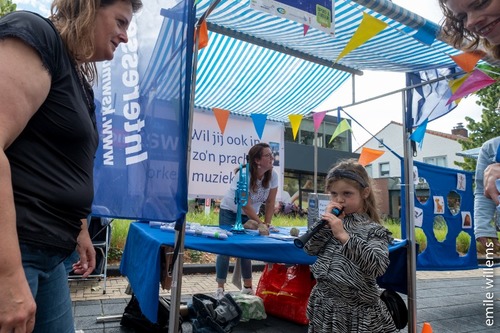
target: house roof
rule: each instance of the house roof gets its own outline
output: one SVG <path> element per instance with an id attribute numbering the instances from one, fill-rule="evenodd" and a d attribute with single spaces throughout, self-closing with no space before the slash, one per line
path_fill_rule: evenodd
<path id="1" fill-rule="evenodd" d="M 449 133 L 446 133 L 428 129 L 426 129 L 426 133 L 428 134 L 437 136 L 456 141 L 466 138 L 466 137 Z M 390 126 L 397 126 L 402 128 L 404 124 L 395 121 L 391 121 L 380 130 L 376 133 L 375 132 L 374 137 L 377 137 L 385 130 Z M 364 146 L 370 141 L 374 138 L 372 137 L 363 143 L 357 150 Z"/>

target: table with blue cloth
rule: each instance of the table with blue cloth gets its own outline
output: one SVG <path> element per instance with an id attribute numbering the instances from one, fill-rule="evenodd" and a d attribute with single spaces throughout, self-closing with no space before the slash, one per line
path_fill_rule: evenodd
<path id="1" fill-rule="evenodd" d="M 129 283 L 141 306 L 141 310 L 147 318 L 153 322 L 157 321 L 158 300 L 161 271 L 161 246 L 174 246 L 175 240 L 175 233 L 153 228 L 146 222 L 133 222 L 130 226 L 124 251 L 122 256 L 120 268 L 121 273 L 128 278 Z M 185 235 L 184 248 L 189 249 L 244 258 L 266 262 L 292 264 L 313 264 L 317 257 L 306 254 L 304 250 L 295 246 L 291 237 L 277 238 L 261 236 L 255 233 L 236 233 L 226 239 L 221 239 L 192 235 Z M 385 274 L 377 280 L 381 287 L 405 293 L 407 289 L 406 272 L 406 249 L 407 241 L 395 241 L 389 248 L 391 263 Z M 280 234 L 289 235 L 289 228 L 280 228 Z"/>

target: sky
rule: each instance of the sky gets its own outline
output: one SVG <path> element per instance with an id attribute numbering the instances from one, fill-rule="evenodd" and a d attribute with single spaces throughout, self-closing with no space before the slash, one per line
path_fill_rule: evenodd
<path id="1" fill-rule="evenodd" d="M 403 114 L 401 93 L 390 96 L 356 106 L 346 107 L 352 103 L 352 95 L 351 80 L 347 80 L 343 85 L 318 107 L 316 111 L 336 110 L 338 106 L 343 106 L 345 111 L 354 119 L 362 124 L 366 131 L 352 121 L 353 136 L 353 149 L 360 147 L 375 134 L 392 121 L 402 123 Z M 405 77 L 403 73 L 385 72 L 364 71 L 364 75 L 356 77 L 356 101 L 360 101 L 401 89 L 405 87 Z M 461 101 L 456 109 L 444 116 L 429 123 L 427 129 L 448 133 L 459 123 L 466 125 L 465 115 L 479 121 L 481 116 L 481 108 L 476 104 L 477 98 L 470 96 Z M 442 14 L 438 4 L 438 0 L 393 0 L 394 3 L 438 24 L 442 18 Z M 51 0 L 15 0 L 19 9 L 34 9 L 47 15 Z M 330 113 L 336 116 L 337 111 Z M 347 118 L 346 114 L 340 115 Z"/>

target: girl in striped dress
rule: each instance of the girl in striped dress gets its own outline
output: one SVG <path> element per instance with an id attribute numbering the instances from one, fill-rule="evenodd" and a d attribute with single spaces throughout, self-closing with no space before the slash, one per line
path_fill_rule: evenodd
<path id="1" fill-rule="evenodd" d="M 325 187 L 326 191 L 331 194 L 331 200 L 321 218 L 328 223 L 311 238 L 304 248 L 308 254 L 317 256 L 316 262 L 312 265 L 311 270 L 317 282 L 311 293 L 308 304 L 307 315 L 310 321 L 308 333 L 333 333 L 371 332 L 389 333 L 398 331 L 387 308 L 380 298 L 380 292 L 375 279 L 383 274 L 390 263 L 388 246 L 392 238 L 390 232 L 380 224 L 380 219 L 377 212 L 375 198 L 368 174 L 363 166 L 351 159 L 341 162 L 331 169 L 327 175 Z M 335 208 L 343 211 L 338 217 L 330 212 Z"/>

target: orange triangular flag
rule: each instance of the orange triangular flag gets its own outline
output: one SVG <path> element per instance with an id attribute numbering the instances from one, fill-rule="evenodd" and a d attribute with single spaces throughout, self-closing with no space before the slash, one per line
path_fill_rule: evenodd
<path id="1" fill-rule="evenodd" d="M 199 27 L 199 35 L 198 46 L 198 50 L 200 50 L 208 45 L 208 30 L 206 20 L 205 21 L 204 19 Z"/>
<path id="2" fill-rule="evenodd" d="M 474 51 L 462 53 L 458 55 L 450 56 L 455 63 L 466 72 L 471 72 L 475 67 L 478 61 L 484 57 L 485 53 L 484 52 L 479 50 Z"/>
<path id="3" fill-rule="evenodd" d="M 363 147 L 361 153 L 357 162 L 363 166 L 365 166 L 369 164 L 378 158 L 386 152 L 382 150 L 379 150 Z"/>
<path id="4" fill-rule="evenodd" d="M 219 128 L 222 134 L 224 134 L 225 129 L 228 119 L 230 112 L 230 111 L 222 109 L 216 108 L 212 108 L 213 111 L 219 126 Z"/>
<path id="5" fill-rule="evenodd" d="M 295 114 L 295 115 L 292 114 L 288 116 L 288 117 L 290 121 L 293 133 L 293 137 L 295 141 L 303 116 L 304 115 L 299 115 Z"/>

